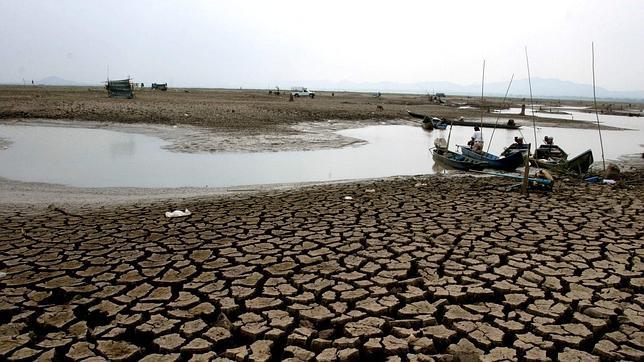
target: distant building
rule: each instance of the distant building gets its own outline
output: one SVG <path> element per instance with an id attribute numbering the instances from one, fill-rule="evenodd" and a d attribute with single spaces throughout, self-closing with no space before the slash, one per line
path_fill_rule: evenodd
<path id="1" fill-rule="evenodd" d="M 445 93 L 436 93 L 435 96 L 439 98 L 443 98 L 446 97 Z"/>
<path id="2" fill-rule="evenodd" d="M 134 96 L 133 91 L 133 87 L 129 79 L 124 79 L 122 80 L 109 80 L 107 83 L 106 88 L 108 92 L 108 96 L 111 98 L 117 98 L 132 99 Z"/>

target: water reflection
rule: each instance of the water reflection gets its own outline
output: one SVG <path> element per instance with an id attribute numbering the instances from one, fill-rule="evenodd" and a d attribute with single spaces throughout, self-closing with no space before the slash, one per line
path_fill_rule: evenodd
<path id="1" fill-rule="evenodd" d="M 136 143 L 133 137 L 126 137 L 128 138 L 121 141 L 115 141 L 109 145 L 110 154 L 115 157 L 130 156 L 135 153 Z"/>

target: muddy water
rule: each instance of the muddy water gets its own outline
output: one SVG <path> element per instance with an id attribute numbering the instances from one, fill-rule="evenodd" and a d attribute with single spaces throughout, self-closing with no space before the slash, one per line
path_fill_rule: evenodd
<path id="1" fill-rule="evenodd" d="M 428 174 L 444 171 L 440 165 L 434 165 L 429 149 L 437 137 L 449 138 L 449 130 L 423 131 L 420 127 L 400 126 L 375 126 L 339 131 L 342 136 L 364 140 L 366 144 L 341 149 L 289 152 L 232 153 L 183 153 L 171 152 L 162 148 L 167 143 L 156 137 L 98 129 L 65 127 L 0 125 L 0 138 L 10 141 L 8 148 L 0 151 L 0 177 L 21 181 L 52 183 L 83 187 L 220 187 L 261 184 L 359 179 L 403 175 Z M 572 156 L 590 148 L 594 150 L 596 160 L 601 160 L 597 131 L 543 127 L 538 130 L 538 136 L 551 135 Z M 615 159 L 622 155 L 642 152 L 643 133 L 641 127 L 634 131 L 603 131 L 607 159 Z M 496 130 L 489 152 L 498 154 L 522 132 L 514 130 Z M 456 150 L 456 145 L 466 143 L 473 130 L 468 127 L 453 127 L 449 148 Z M 532 128 L 523 131 L 528 143 L 533 139 Z M 484 139 L 489 143 L 492 130 L 483 129 Z M 622 122 L 630 128 L 635 125 L 625 116 Z"/>
<path id="2" fill-rule="evenodd" d="M 53 183 L 83 187 L 200 187 L 205 186 L 216 187 L 261 184 L 354 179 L 401 175 L 432 173 L 432 160 L 428 149 L 432 141 L 431 134 L 423 132 L 421 128 L 401 126 L 378 126 L 340 132 L 344 136 L 366 140 L 368 144 L 340 149 L 292 152 L 240 153 L 185 153 L 171 152 L 162 148 L 167 143 L 157 138 L 143 135 L 95 129 L 56 127 L 0 125 L 0 136 L 12 142 L 6 150 L 0 151 L 0 176 L 14 180 Z"/>

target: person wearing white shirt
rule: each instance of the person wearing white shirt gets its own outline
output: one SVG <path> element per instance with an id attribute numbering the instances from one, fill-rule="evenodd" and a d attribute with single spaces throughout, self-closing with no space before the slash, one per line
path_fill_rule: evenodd
<path id="1" fill-rule="evenodd" d="M 471 138 L 472 148 L 473 150 L 478 152 L 482 151 L 483 147 L 483 140 L 482 133 L 477 125 L 474 128 L 474 132 Z"/>

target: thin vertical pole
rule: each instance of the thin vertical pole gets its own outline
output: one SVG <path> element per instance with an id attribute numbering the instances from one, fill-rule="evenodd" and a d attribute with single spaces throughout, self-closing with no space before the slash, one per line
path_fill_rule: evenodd
<path id="1" fill-rule="evenodd" d="M 533 127 L 534 135 L 535 157 L 536 155 L 536 150 L 538 146 L 536 132 L 536 127 L 534 110 L 533 97 L 531 83 L 531 78 L 529 66 L 528 54 L 527 49 L 527 45 L 525 48 L 525 52 L 527 68 L 529 84 L 530 98 L 530 103 L 532 115 Z"/>
<path id="2" fill-rule="evenodd" d="M 454 120 L 450 121 L 450 129 L 448 135 L 447 144 L 447 148 L 449 151 L 449 145 L 451 136 L 453 121 Z"/>
<path id="3" fill-rule="evenodd" d="M 485 69 L 485 60 L 483 60 L 482 82 L 481 87 L 481 95 L 480 116 L 480 125 L 481 139 L 483 135 L 483 113 L 484 93 L 484 89 Z"/>
<path id="4" fill-rule="evenodd" d="M 600 125 L 598 113 L 596 97 L 595 82 L 595 75 L 594 46 L 594 42 L 591 42 L 592 56 L 592 67 L 593 87 L 593 91 L 594 105 L 599 136 L 601 149 L 602 153 L 602 158 L 603 170 L 605 173 L 606 169 L 604 151 L 603 143 Z"/>
<path id="5" fill-rule="evenodd" d="M 492 134 L 488 143 L 487 151 L 488 153 L 491 145 L 492 139 L 494 135 L 500 116 L 500 114 L 498 114 L 495 122 L 495 126 L 493 129 Z M 512 74 L 511 79 L 505 93 L 502 103 L 504 106 L 513 80 L 514 74 Z"/>

